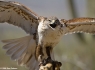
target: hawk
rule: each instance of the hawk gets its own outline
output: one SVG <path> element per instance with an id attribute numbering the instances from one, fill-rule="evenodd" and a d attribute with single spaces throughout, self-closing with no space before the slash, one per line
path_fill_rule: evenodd
<path id="1" fill-rule="evenodd" d="M 63 19 L 59 19 L 56 17 L 46 17 L 40 16 L 36 14 L 28 8 L 25 6 L 17 2 L 9 1 L 0 1 L 0 23 L 2 23 L 6 22 L 15 26 L 21 27 L 25 32 L 29 34 L 29 36 L 22 37 L 22 38 L 8 40 L 4 40 L 1 42 L 7 43 L 2 48 L 6 50 L 6 54 L 9 55 L 10 55 L 11 59 L 17 61 L 19 65 L 23 66 L 23 65 L 27 67 L 31 70 L 35 70 L 38 66 L 38 63 L 42 62 L 45 59 L 53 59 L 54 61 L 53 53 L 53 49 L 58 43 L 62 37 L 63 36 L 69 33 L 83 32 L 90 33 L 95 33 L 95 18 L 88 18 L 84 17 L 67 20 Z"/>

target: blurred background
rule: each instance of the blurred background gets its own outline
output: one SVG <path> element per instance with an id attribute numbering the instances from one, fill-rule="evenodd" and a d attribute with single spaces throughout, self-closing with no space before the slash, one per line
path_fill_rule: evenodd
<path id="1" fill-rule="evenodd" d="M 57 60 L 63 63 L 61 70 L 95 70 L 95 36 L 90 34 L 83 34 L 77 33 L 79 34 L 69 34 L 63 37 L 59 44 L 54 48 L 55 58 Z M 25 5 L 31 9 L 39 15 L 48 17 L 53 16 L 55 16 L 59 18 L 59 19 L 63 18 L 65 19 L 69 19 L 81 17 L 95 17 L 95 0 L 10 0 L 13 1 L 19 2 Z M 9 39 L 19 38 L 28 35 L 20 28 L 16 27 L 12 25 L 6 24 L 0 24 L 0 40 Z M 15 61 L 11 61 L 9 57 L 5 54 L 5 50 L 2 49 L 2 46 L 5 44 L 1 42 L 0 43 L 0 67 L 12 67 L 19 68 L 16 70 L 29 70 L 24 67 L 19 67 Z"/>

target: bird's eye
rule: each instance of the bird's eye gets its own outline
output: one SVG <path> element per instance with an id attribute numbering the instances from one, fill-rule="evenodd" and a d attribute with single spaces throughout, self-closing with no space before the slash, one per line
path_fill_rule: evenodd
<path id="1" fill-rule="evenodd" d="M 51 22 L 50 18 L 48 21 Z"/>

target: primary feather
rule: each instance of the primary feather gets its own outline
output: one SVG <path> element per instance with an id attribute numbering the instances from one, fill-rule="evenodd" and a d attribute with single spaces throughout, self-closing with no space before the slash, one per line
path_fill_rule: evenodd
<path id="1" fill-rule="evenodd" d="M 16 26 L 20 27 L 26 31 L 27 33 L 31 34 L 35 33 L 38 25 L 38 21 L 37 18 L 38 20 L 38 15 L 37 15 L 29 9 L 23 5 L 19 3 L 15 2 L 7 1 L 0 1 L 0 23 L 2 23 L 6 22 L 10 24 L 12 24 Z"/>
<path id="2" fill-rule="evenodd" d="M 95 18 L 74 18 L 76 19 L 65 20 L 64 22 L 64 19 L 60 21 L 62 21 L 62 22 L 65 26 L 63 33 L 65 34 L 74 33 L 88 33 L 95 34 Z"/>

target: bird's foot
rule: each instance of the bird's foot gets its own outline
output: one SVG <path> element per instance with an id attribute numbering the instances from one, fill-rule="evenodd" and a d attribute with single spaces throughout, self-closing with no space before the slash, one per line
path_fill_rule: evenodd
<path id="1" fill-rule="evenodd" d="M 39 66 L 43 66 L 43 62 L 41 62 L 40 61 Z"/>
<path id="2" fill-rule="evenodd" d="M 52 60 L 50 56 L 45 60 Z"/>
<path id="3" fill-rule="evenodd" d="M 43 61 L 39 63 L 39 66 L 43 65 L 43 66 L 47 64 L 48 63 L 52 63 L 53 59 L 52 61 L 51 57 L 49 57 L 43 60 Z"/>
<path id="4" fill-rule="evenodd" d="M 60 70 L 60 68 L 62 65 L 62 63 L 57 61 L 52 61 L 54 60 L 50 61 L 44 62 L 44 64 L 40 66 L 40 69 L 38 70 Z"/>
<path id="5" fill-rule="evenodd" d="M 43 60 L 42 62 L 40 62 L 39 66 L 43 68 L 51 68 L 52 67 L 52 70 L 60 70 L 61 65 L 62 66 L 62 63 L 60 62 L 52 60 L 51 57 L 48 57 L 48 58 Z M 45 69 L 41 69 L 41 70 L 45 70 Z M 47 69 L 47 70 L 51 70 L 51 69 Z M 49 65 L 51 66 L 49 67 Z M 40 69 L 39 70 L 40 70 Z"/>
<path id="6" fill-rule="evenodd" d="M 46 60 L 47 63 L 51 63 L 53 60 L 52 61 L 51 57 L 48 57 Z"/>

